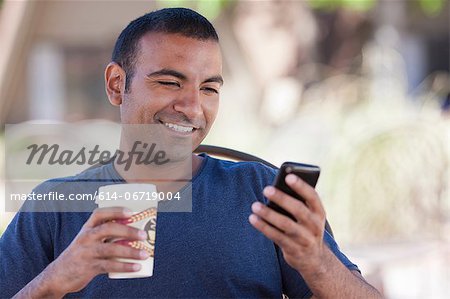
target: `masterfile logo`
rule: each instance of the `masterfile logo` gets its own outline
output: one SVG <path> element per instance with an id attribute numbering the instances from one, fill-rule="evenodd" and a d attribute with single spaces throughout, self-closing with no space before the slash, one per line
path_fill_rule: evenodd
<path id="1" fill-rule="evenodd" d="M 176 207 L 170 211 L 191 211 L 192 147 L 192 137 L 172 133 L 158 124 L 144 125 L 123 125 L 112 123 L 94 123 L 84 122 L 80 124 L 37 124 L 27 123 L 15 125 L 6 125 L 5 136 L 6 211 L 17 211 L 24 202 L 34 202 L 33 210 L 38 207 L 39 211 L 46 211 L 50 202 L 52 210 L 57 206 L 57 211 L 83 211 L 91 209 L 86 203 L 93 202 L 99 186 L 124 182 L 164 185 L 156 194 L 159 201 L 168 201 L 175 193 L 179 203 L 185 198 L 189 204 L 182 208 Z M 136 198 L 148 200 L 154 197 L 152 193 L 139 194 L 130 193 L 129 199 L 136 201 Z M 50 189 L 38 188 L 40 192 L 35 192 L 35 187 L 44 182 Z M 100 169 L 106 169 L 114 174 L 106 173 Z M 78 175 L 89 173 L 94 175 Z M 56 204 L 63 201 L 66 204 Z M 79 205 L 69 204 L 79 202 Z"/>

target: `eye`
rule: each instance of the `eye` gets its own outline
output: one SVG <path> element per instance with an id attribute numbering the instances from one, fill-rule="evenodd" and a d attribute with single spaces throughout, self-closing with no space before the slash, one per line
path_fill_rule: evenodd
<path id="1" fill-rule="evenodd" d="M 208 93 L 212 93 L 219 94 L 219 91 L 216 89 L 209 87 L 203 87 L 202 90 L 206 91 Z"/>
<path id="2" fill-rule="evenodd" d="M 167 86 L 171 86 L 180 87 L 180 84 L 178 82 L 168 81 L 157 81 L 159 84 Z"/>

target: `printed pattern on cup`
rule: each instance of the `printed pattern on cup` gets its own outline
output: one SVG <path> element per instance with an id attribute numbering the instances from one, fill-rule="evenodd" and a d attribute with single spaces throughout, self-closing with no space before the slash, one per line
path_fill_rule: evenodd
<path id="1" fill-rule="evenodd" d="M 126 220 L 126 223 L 143 230 L 147 232 L 147 239 L 143 241 L 137 241 L 129 242 L 128 245 L 134 248 L 147 251 L 150 257 L 154 257 L 154 251 L 156 236 L 156 228 L 157 208 L 153 207 L 140 212 L 135 214 Z"/>

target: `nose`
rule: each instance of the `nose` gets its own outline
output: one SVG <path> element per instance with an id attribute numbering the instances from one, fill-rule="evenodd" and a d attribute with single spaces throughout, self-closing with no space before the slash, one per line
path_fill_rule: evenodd
<path id="1" fill-rule="evenodd" d="M 201 104 L 200 93 L 198 89 L 194 88 L 183 88 L 175 102 L 173 106 L 174 110 L 181 113 L 185 115 L 188 119 L 193 121 L 201 116 L 203 112 Z"/>

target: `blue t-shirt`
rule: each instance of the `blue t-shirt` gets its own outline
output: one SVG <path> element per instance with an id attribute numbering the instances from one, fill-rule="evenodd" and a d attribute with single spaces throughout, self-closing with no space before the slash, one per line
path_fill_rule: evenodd
<path id="1" fill-rule="evenodd" d="M 259 163 L 223 161 L 204 155 L 203 164 L 192 180 L 192 212 L 175 212 L 157 213 L 155 260 L 153 276 L 148 278 L 122 279 L 109 279 L 107 274 L 98 275 L 80 292 L 67 294 L 67 297 L 125 298 L 168 297 L 281 297 L 282 292 L 290 297 L 308 298 L 312 295 L 300 274 L 285 262 L 281 250 L 274 243 L 252 227 L 248 220 L 251 210 L 251 204 L 256 201 L 268 203 L 262 194 L 262 189 L 273 182 L 276 171 Z M 0 240 L 0 297 L 11 297 L 42 271 L 50 263 L 57 258 L 71 242 L 89 217 L 89 212 L 67 212 L 63 213 L 49 212 L 18 212 Z M 36 188 L 34 192 L 94 192 L 99 186 L 124 182 L 111 163 L 66 179 L 46 182 Z M 329 234 L 325 233 L 325 242 L 345 266 L 353 271 L 358 269 L 340 251 L 336 243 Z M 87 191 L 83 181 L 98 181 L 96 186 L 90 185 Z"/>

